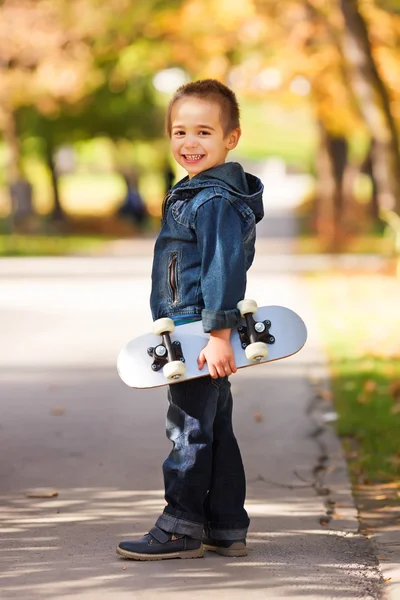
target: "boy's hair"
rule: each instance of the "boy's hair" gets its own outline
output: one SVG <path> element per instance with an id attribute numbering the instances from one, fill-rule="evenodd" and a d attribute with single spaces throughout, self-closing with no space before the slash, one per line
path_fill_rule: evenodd
<path id="1" fill-rule="evenodd" d="M 228 135 L 233 130 L 240 127 L 240 111 L 237 99 L 235 93 L 229 88 L 217 80 L 211 79 L 205 79 L 185 84 L 179 87 L 173 96 L 168 106 L 166 118 L 166 128 L 168 136 L 171 137 L 171 114 L 174 104 L 182 98 L 193 97 L 204 100 L 213 101 L 219 105 L 221 120 L 224 136 Z"/>

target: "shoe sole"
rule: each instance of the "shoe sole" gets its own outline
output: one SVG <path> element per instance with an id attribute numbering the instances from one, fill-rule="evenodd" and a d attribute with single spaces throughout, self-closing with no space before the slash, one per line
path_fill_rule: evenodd
<path id="1" fill-rule="evenodd" d="M 223 556 L 230 557 L 243 557 L 248 555 L 248 548 L 241 543 L 236 543 L 227 548 L 217 546 L 213 546 L 204 544 L 204 550 L 211 551 Z"/>
<path id="2" fill-rule="evenodd" d="M 121 556 L 128 559 L 143 561 L 151 561 L 176 558 L 187 559 L 202 558 L 204 554 L 204 547 L 202 546 L 198 549 L 194 550 L 169 553 L 157 554 L 145 554 L 130 552 L 117 547 L 116 552 Z"/>

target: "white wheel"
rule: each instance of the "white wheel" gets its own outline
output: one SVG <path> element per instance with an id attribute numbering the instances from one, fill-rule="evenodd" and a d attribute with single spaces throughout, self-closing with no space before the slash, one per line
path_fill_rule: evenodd
<path id="1" fill-rule="evenodd" d="M 257 304 L 254 300 L 248 299 L 244 299 L 237 304 L 237 307 L 243 317 L 246 314 L 252 314 L 256 313 L 258 309 L 258 305 Z"/>
<path id="2" fill-rule="evenodd" d="M 164 333 L 170 333 L 174 331 L 175 327 L 174 321 L 172 319 L 168 318 L 161 318 L 153 322 L 153 333 L 156 335 L 161 335 Z"/>
<path id="3" fill-rule="evenodd" d="M 247 359 L 253 361 L 260 361 L 268 355 L 268 349 L 267 344 L 261 342 L 257 342 L 250 344 L 246 347 L 245 352 Z"/>
<path id="4" fill-rule="evenodd" d="M 166 364 L 163 369 L 163 373 L 166 379 L 171 380 L 177 380 L 184 376 L 186 372 L 186 368 L 184 363 L 180 361 L 173 361 Z"/>

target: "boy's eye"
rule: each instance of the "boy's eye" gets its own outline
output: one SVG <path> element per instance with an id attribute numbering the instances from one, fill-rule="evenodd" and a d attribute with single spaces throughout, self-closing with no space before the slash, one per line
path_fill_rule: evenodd
<path id="1" fill-rule="evenodd" d="M 201 130 L 199 133 L 202 135 L 210 135 L 210 132 L 209 131 Z"/>
<path id="2" fill-rule="evenodd" d="M 185 135 L 185 132 L 183 131 L 177 130 L 179 131 L 175 131 L 174 134 L 176 136 L 180 136 Z"/>

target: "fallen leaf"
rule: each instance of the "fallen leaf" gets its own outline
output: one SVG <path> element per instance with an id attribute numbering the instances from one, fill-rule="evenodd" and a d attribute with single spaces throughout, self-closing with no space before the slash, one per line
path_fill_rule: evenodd
<path id="1" fill-rule="evenodd" d="M 396 400 L 400 399 L 400 381 L 395 381 L 389 386 L 389 390 L 392 395 L 395 399 Z"/>
<path id="2" fill-rule="evenodd" d="M 319 390 L 318 389 L 316 396 L 321 399 L 323 400 L 332 401 L 333 397 L 333 395 L 331 391 L 327 390 L 321 390 L 323 389 Z"/>
<path id="3" fill-rule="evenodd" d="M 360 404 L 368 404 L 370 400 L 370 398 L 365 394 L 361 393 L 357 398 L 357 402 Z"/>
<path id="4" fill-rule="evenodd" d="M 37 489 L 31 490 L 27 492 L 25 492 L 25 496 L 29 498 L 50 498 L 58 496 L 58 491 L 54 489 L 46 488 L 39 488 Z"/>
<path id="5" fill-rule="evenodd" d="M 50 410 L 50 414 L 53 416 L 63 416 L 65 413 L 65 408 L 61 407 L 55 407 Z"/>
<path id="6" fill-rule="evenodd" d="M 364 391 L 370 393 L 376 390 L 377 384 L 375 380 L 370 379 L 365 382 L 363 387 Z"/>

